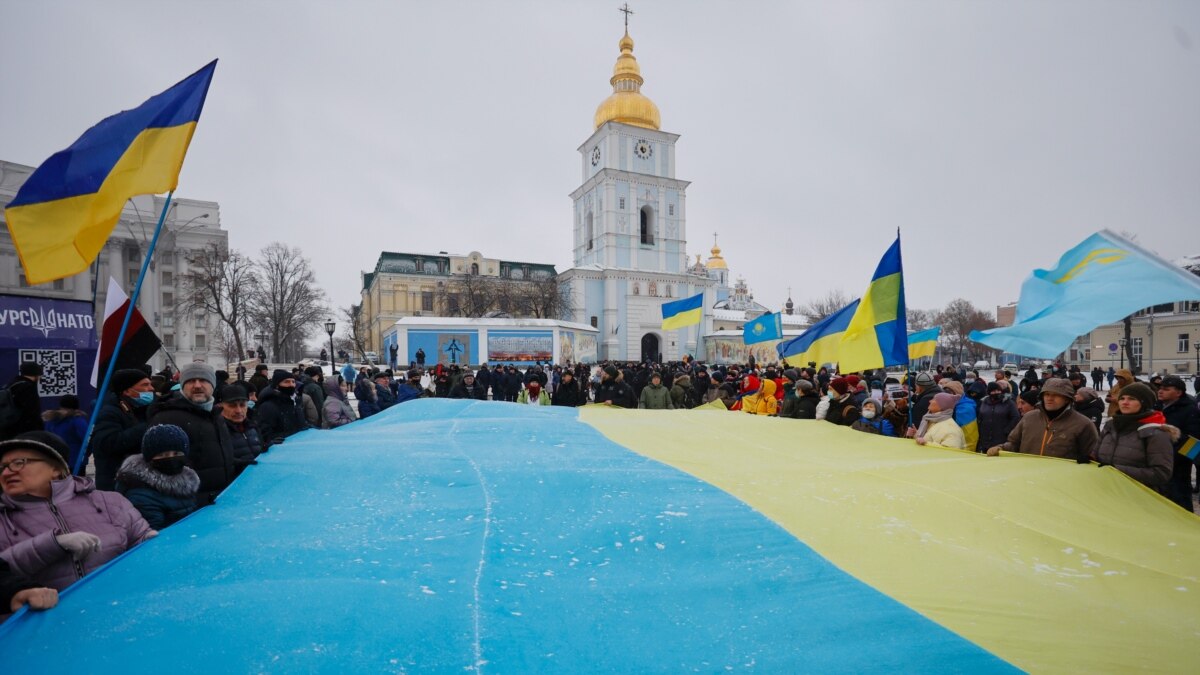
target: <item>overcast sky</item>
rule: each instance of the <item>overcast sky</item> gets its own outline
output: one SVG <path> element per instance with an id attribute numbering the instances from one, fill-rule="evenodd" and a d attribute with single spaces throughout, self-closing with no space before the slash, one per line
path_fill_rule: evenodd
<path id="1" fill-rule="evenodd" d="M 1102 227 L 1136 233 L 1143 244 L 1171 258 L 1200 252 L 1200 2 L 937 2 L 632 2 L 631 32 L 648 94 L 660 107 L 664 131 L 678 133 L 677 177 L 688 181 L 688 251 L 707 255 L 715 230 L 733 273 L 744 276 L 760 302 L 778 309 L 790 288 L 797 304 L 837 287 L 857 297 L 865 287 L 879 258 L 901 227 L 909 307 L 934 308 L 963 296 L 988 309 L 1017 299 L 1021 282 L 1034 267 L 1051 267 L 1065 250 Z M 35 166 L 105 116 L 137 105 L 217 57 L 221 60 L 181 178 L 179 196 L 217 201 L 232 246 L 250 253 L 277 239 L 302 247 L 336 306 L 357 302 L 361 271 L 372 269 L 380 251 L 479 251 L 486 256 L 571 266 L 572 192 L 581 181 L 578 147 L 591 133 L 594 110 L 606 96 L 623 24 L 616 0 L 577 2 L 1 2 L 5 27 L 0 64 L 0 158 Z"/>

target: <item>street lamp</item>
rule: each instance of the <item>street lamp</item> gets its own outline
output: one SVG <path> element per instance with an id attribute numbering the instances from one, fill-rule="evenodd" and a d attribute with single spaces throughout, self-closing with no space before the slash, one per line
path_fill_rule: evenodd
<path id="1" fill-rule="evenodd" d="M 330 341 L 330 349 L 329 353 L 331 368 L 331 377 L 336 375 L 336 371 L 334 357 L 334 342 L 333 338 L 336 327 L 336 323 L 332 319 L 328 319 L 324 325 L 326 331 L 329 335 Z"/>
<path id="2" fill-rule="evenodd" d="M 1127 338 L 1119 338 L 1118 343 L 1120 348 L 1121 362 L 1120 368 L 1124 370 L 1124 364 L 1125 350 L 1127 343 Z"/>

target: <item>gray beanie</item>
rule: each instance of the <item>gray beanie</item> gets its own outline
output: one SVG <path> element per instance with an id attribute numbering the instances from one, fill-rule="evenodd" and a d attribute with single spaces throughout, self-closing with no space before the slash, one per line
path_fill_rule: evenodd
<path id="1" fill-rule="evenodd" d="M 915 377 L 915 384 L 920 386 L 927 387 L 933 386 L 935 383 L 933 376 L 929 372 L 922 371 Z"/>
<path id="2" fill-rule="evenodd" d="M 179 382 L 182 384 L 194 379 L 200 379 L 208 381 L 212 387 L 216 388 L 216 376 L 214 368 L 204 363 L 195 362 L 186 365 L 180 368 Z"/>
<path id="3" fill-rule="evenodd" d="M 814 386 L 813 383 L 807 380 L 801 379 L 796 382 L 796 387 L 799 391 L 804 392 L 809 392 L 814 390 Z"/>

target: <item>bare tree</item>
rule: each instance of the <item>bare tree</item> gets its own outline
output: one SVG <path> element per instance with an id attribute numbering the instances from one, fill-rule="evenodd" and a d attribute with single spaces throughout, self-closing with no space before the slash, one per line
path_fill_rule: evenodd
<path id="1" fill-rule="evenodd" d="M 330 313 L 324 291 L 318 287 L 309 261 L 300 250 L 276 241 L 263 248 L 257 264 L 258 284 L 250 299 L 249 308 L 255 322 L 269 338 L 274 359 L 290 362 L 296 358 L 296 351 L 315 326 L 323 322 Z"/>
<path id="2" fill-rule="evenodd" d="M 918 331 L 932 328 L 938 324 L 939 314 L 937 310 L 910 309 L 906 310 L 907 327 L 909 331 Z"/>
<path id="3" fill-rule="evenodd" d="M 957 360 L 962 361 L 964 354 L 968 351 L 970 342 L 969 336 L 972 331 L 993 328 L 997 325 L 990 313 L 978 309 L 970 301 L 960 298 L 951 301 L 940 314 L 939 319 L 942 326 L 942 336 L 947 347 L 957 355 Z M 981 345 L 975 349 L 982 351 L 992 351 Z"/>
<path id="4" fill-rule="evenodd" d="M 799 313 L 804 316 L 812 325 L 835 313 L 850 303 L 853 300 L 840 289 L 833 289 L 823 296 L 802 304 L 798 308 Z"/>
<path id="5" fill-rule="evenodd" d="M 517 289 L 524 314 L 537 318 L 558 319 L 571 316 L 574 310 L 572 299 L 568 287 L 564 284 L 560 284 L 555 276 L 542 279 L 534 279 L 520 285 Z"/>
<path id="6" fill-rule="evenodd" d="M 249 316 L 249 305 L 258 285 L 258 278 L 253 262 L 236 250 L 226 250 L 214 243 L 187 256 L 190 270 L 181 279 L 182 292 L 177 308 L 187 314 L 202 312 L 219 320 L 223 329 L 227 330 L 238 360 L 244 359 L 246 352 L 242 337 L 248 326 Z"/>
<path id="7" fill-rule="evenodd" d="M 340 309 L 345 326 L 343 336 L 345 343 L 340 349 L 346 349 L 352 353 L 357 353 L 361 358 L 365 358 L 365 353 L 367 349 L 367 329 L 363 322 L 362 306 L 360 302 Z"/>
<path id="8" fill-rule="evenodd" d="M 500 293 L 499 286 L 504 285 L 499 279 L 476 274 L 455 275 L 447 282 L 438 288 L 435 299 L 446 316 L 477 318 L 482 317 L 495 309 L 496 301 Z"/>

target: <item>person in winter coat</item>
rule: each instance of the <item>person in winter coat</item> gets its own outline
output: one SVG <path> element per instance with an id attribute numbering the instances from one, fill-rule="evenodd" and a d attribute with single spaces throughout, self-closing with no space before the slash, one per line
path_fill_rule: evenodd
<path id="1" fill-rule="evenodd" d="M 933 397 L 928 406 L 928 412 L 924 416 L 917 430 L 915 440 L 920 445 L 932 445 L 956 449 L 963 449 L 967 446 L 961 429 L 954 419 L 954 409 L 959 399 L 958 395 L 945 392 L 941 392 Z"/>
<path id="2" fill-rule="evenodd" d="M 1094 457 L 1102 466 L 1110 465 L 1152 489 L 1162 491 L 1171 479 L 1174 466 L 1174 452 L 1172 443 L 1180 437 L 1180 429 L 1166 423 L 1166 417 L 1154 408 L 1156 396 L 1151 388 L 1141 382 L 1122 386 L 1118 400 L 1118 412 L 1100 435 L 1099 442 Z"/>
<path id="3" fill-rule="evenodd" d="M 640 409 L 674 409 L 674 405 L 671 399 L 670 390 L 663 386 L 661 375 L 657 372 L 653 372 L 650 376 L 649 383 L 642 389 L 637 406 Z"/>
<path id="4" fill-rule="evenodd" d="M 1194 462 L 1184 455 L 1177 453 L 1189 437 L 1200 438 L 1200 411 L 1194 398 L 1186 393 L 1186 384 L 1179 376 L 1169 376 L 1164 378 L 1157 395 L 1166 423 L 1178 429 L 1180 433 L 1173 445 L 1174 455 L 1172 476 L 1166 487 L 1165 494 L 1170 500 L 1189 511 L 1193 510 L 1191 486 L 1191 476 Z"/>
<path id="5" fill-rule="evenodd" d="M 396 397 L 393 393 L 390 386 L 389 378 L 386 373 L 377 373 L 375 377 L 375 385 L 376 403 L 380 412 L 389 408 L 396 404 Z"/>
<path id="6" fill-rule="evenodd" d="M 350 386 L 344 381 L 329 380 L 325 382 L 326 394 L 324 406 L 325 428 L 335 428 L 346 425 L 355 420 L 354 412 L 347 400 L 347 392 Z"/>
<path id="7" fill-rule="evenodd" d="M 95 459 L 95 481 L 98 490 L 110 490 L 114 489 L 115 473 L 126 457 L 140 453 L 140 443 L 147 427 L 146 418 L 148 407 L 156 398 L 150 378 L 140 369 L 123 369 L 115 372 L 110 381 L 110 392 L 105 396 L 95 423 L 89 445 L 89 452 Z"/>
<path id="8" fill-rule="evenodd" d="M 860 418 L 850 425 L 852 429 L 872 434 L 892 437 L 896 435 L 895 427 L 883 415 L 883 406 L 877 399 L 869 398 L 863 402 Z"/>
<path id="9" fill-rule="evenodd" d="M 398 386 L 396 397 L 396 403 L 401 403 L 424 396 L 427 392 L 421 387 L 421 380 L 422 376 L 419 370 L 414 369 L 407 372 L 407 381 Z"/>
<path id="10" fill-rule="evenodd" d="M 79 399 L 73 395 L 65 395 L 60 398 L 58 409 L 43 412 L 43 422 L 45 426 L 45 430 L 55 434 L 64 441 L 70 450 L 68 458 L 68 465 L 74 468 L 77 459 L 82 448 L 82 444 L 87 431 L 88 417 L 83 411 L 79 410 Z"/>
<path id="11" fill-rule="evenodd" d="M 0 558 L 15 572 L 35 584 L 61 590 L 125 551 L 157 534 L 125 497 L 115 492 L 97 490 L 92 479 L 72 476 L 65 460 L 66 446 L 52 434 L 37 431 L 0 443 Z"/>
<path id="12" fill-rule="evenodd" d="M 627 403 L 632 394 L 631 388 L 627 393 L 628 386 L 623 382 L 621 373 L 615 365 L 609 364 L 604 367 L 601 372 L 601 380 L 595 391 L 594 402 L 598 404 L 609 405 L 621 407 L 629 407 Z"/>
<path id="13" fill-rule="evenodd" d="M 747 413 L 768 416 L 775 416 L 778 411 L 778 400 L 775 394 L 777 385 L 773 379 L 764 378 L 758 382 L 757 392 L 743 396 L 741 410 Z M 754 376 L 747 376 L 747 380 L 754 378 Z"/>
<path id="14" fill-rule="evenodd" d="M 215 408 L 215 370 L 204 363 L 192 363 L 180 368 L 181 389 L 179 393 L 150 407 L 147 416 L 148 424 L 171 424 L 182 428 L 189 437 L 189 461 L 201 480 L 199 502 L 202 506 L 212 503 L 216 496 L 230 484 L 238 473 L 230 436 L 220 411 Z"/>
<path id="15" fill-rule="evenodd" d="M 4 560 L 0 558 L 0 624 L 4 621 L 10 613 L 14 613 L 22 607 L 27 605 L 31 610 L 38 611 L 52 608 L 56 606 L 58 601 L 58 594 L 55 589 L 37 586 L 25 580 L 13 572 L 10 566 Z"/>
<path id="16" fill-rule="evenodd" d="M 552 405 L 557 406 L 574 407 L 583 406 L 586 402 L 586 394 L 581 390 L 573 372 L 569 369 L 565 369 L 562 373 L 560 383 L 556 388 L 552 397 Z"/>
<path id="17" fill-rule="evenodd" d="M 450 393 L 450 398 L 455 399 L 462 399 L 487 400 L 487 388 L 478 382 L 476 375 L 469 370 L 463 373 L 461 381 Z"/>
<path id="18" fill-rule="evenodd" d="M 1074 392 L 1067 379 L 1053 378 L 1045 384 L 1040 393 L 1041 401 L 1037 407 L 1023 416 L 1004 444 L 990 447 L 986 453 L 990 456 L 997 456 L 1001 450 L 1076 460 L 1080 464 L 1089 463 L 1098 443 L 1098 434 L 1091 420 L 1073 409 Z"/>
<path id="19" fill-rule="evenodd" d="M 898 437 L 904 437 L 908 428 L 909 410 L 909 401 L 908 392 L 902 389 L 888 393 L 883 408 L 883 417 L 891 423 Z"/>
<path id="20" fill-rule="evenodd" d="M 200 479 L 194 470 L 186 465 L 189 448 L 188 437 L 182 429 L 173 425 L 156 425 L 150 427 L 143 438 L 141 454 L 128 457 L 118 471 L 116 479 L 117 491 L 126 497 L 153 529 L 160 530 L 176 522 L 196 510 Z"/>
<path id="21" fill-rule="evenodd" d="M 720 387 L 721 383 L 719 376 L 710 376 L 708 382 L 708 389 L 704 392 L 701 400 L 702 404 L 708 404 L 722 399 Z"/>
<path id="22" fill-rule="evenodd" d="M 323 412 L 325 396 L 324 377 L 323 369 L 319 366 L 314 365 L 306 368 L 304 372 L 305 377 L 303 383 L 299 385 L 303 393 L 311 399 L 316 411 L 316 419 L 308 418 L 309 426 L 316 428 L 323 428 Z"/>
<path id="23" fill-rule="evenodd" d="M 928 407 L 934 396 L 943 391 L 934 380 L 931 374 L 923 371 L 917 374 L 914 381 L 914 394 L 911 398 L 910 405 L 910 419 L 909 424 L 912 429 L 909 436 L 915 436 L 915 427 L 920 424 L 924 416 L 928 411 Z"/>
<path id="24" fill-rule="evenodd" d="M 1090 419 L 1099 431 L 1105 411 L 1105 406 L 1098 394 L 1094 389 L 1087 387 L 1080 387 L 1076 389 L 1074 398 L 1075 402 L 1075 409 L 1082 414 Z"/>
<path id="25" fill-rule="evenodd" d="M 859 409 L 853 404 L 848 379 L 840 377 L 830 380 L 829 387 L 830 393 L 826 403 L 819 404 L 816 415 L 816 419 L 822 419 L 838 425 L 849 426 L 860 417 Z M 820 415 L 824 408 L 824 416 Z"/>
<path id="26" fill-rule="evenodd" d="M 1119 391 L 1121 387 L 1129 385 L 1136 381 L 1132 373 L 1129 369 L 1119 369 L 1114 373 L 1115 383 L 1110 381 L 1109 391 L 1106 397 L 1107 407 L 1107 416 L 1111 417 L 1117 414 L 1117 400 L 1119 396 Z"/>
<path id="27" fill-rule="evenodd" d="M 672 402 L 674 409 L 690 409 L 695 407 L 695 399 L 693 393 L 693 388 L 690 376 L 682 374 L 674 378 L 670 391 Z"/>
<path id="28" fill-rule="evenodd" d="M 248 394 L 244 388 L 236 385 L 226 385 L 219 391 L 218 402 L 223 420 L 229 435 L 234 459 L 235 470 L 238 475 L 248 466 L 257 463 L 257 458 L 264 450 L 257 424 L 250 419 Z"/>
<path id="29" fill-rule="evenodd" d="M 355 385 L 354 392 L 357 403 L 359 418 L 364 419 L 379 412 L 379 407 L 377 399 L 377 391 L 372 378 L 368 375 L 359 375 Z"/>
<path id="30" fill-rule="evenodd" d="M 526 386 L 520 393 L 518 397 L 517 403 L 522 404 L 544 406 L 550 406 L 551 402 L 548 394 L 542 388 L 540 382 L 535 379 L 529 382 Z"/>
<path id="31" fill-rule="evenodd" d="M 1008 436 L 1019 421 L 1021 416 L 1014 402 L 1007 399 L 1001 386 L 995 382 L 987 384 L 987 396 L 981 401 L 978 412 L 978 419 L 979 439 L 975 448 L 977 452 L 986 452 L 988 448 L 1002 444 L 1007 440 Z"/>
<path id="32" fill-rule="evenodd" d="M 302 404 L 296 401 L 296 382 L 292 374 L 279 368 L 273 372 L 272 385 L 260 392 L 258 404 L 256 408 L 260 435 L 264 444 L 264 450 L 281 443 L 288 437 L 309 427 L 303 411 Z"/>
<path id="33" fill-rule="evenodd" d="M 944 379 L 939 383 L 944 392 L 959 396 L 954 411 L 954 420 L 963 432 L 965 443 L 964 448 L 975 450 L 979 440 L 977 419 L 978 410 L 976 401 L 965 394 L 966 390 L 962 382 Z"/>
<path id="34" fill-rule="evenodd" d="M 784 406 L 787 412 L 781 411 L 780 416 L 798 419 L 815 419 L 817 407 L 820 401 L 820 396 L 811 380 L 799 379 L 795 382 L 795 394 L 790 404 L 785 395 Z"/>
<path id="35" fill-rule="evenodd" d="M 270 384 L 270 380 L 268 377 L 268 365 L 260 363 L 256 365 L 254 374 L 249 378 L 248 382 L 256 394 L 260 392 Z"/>
<path id="36" fill-rule="evenodd" d="M 11 397 L 12 405 L 17 410 L 17 417 L 13 423 L 0 431 L 10 438 L 28 431 L 44 429 L 40 398 L 38 391 L 38 383 L 43 373 L 42 367 L 38 362 L 25 361 L 20 364 L 18 374 L 7 387 Z"/>

